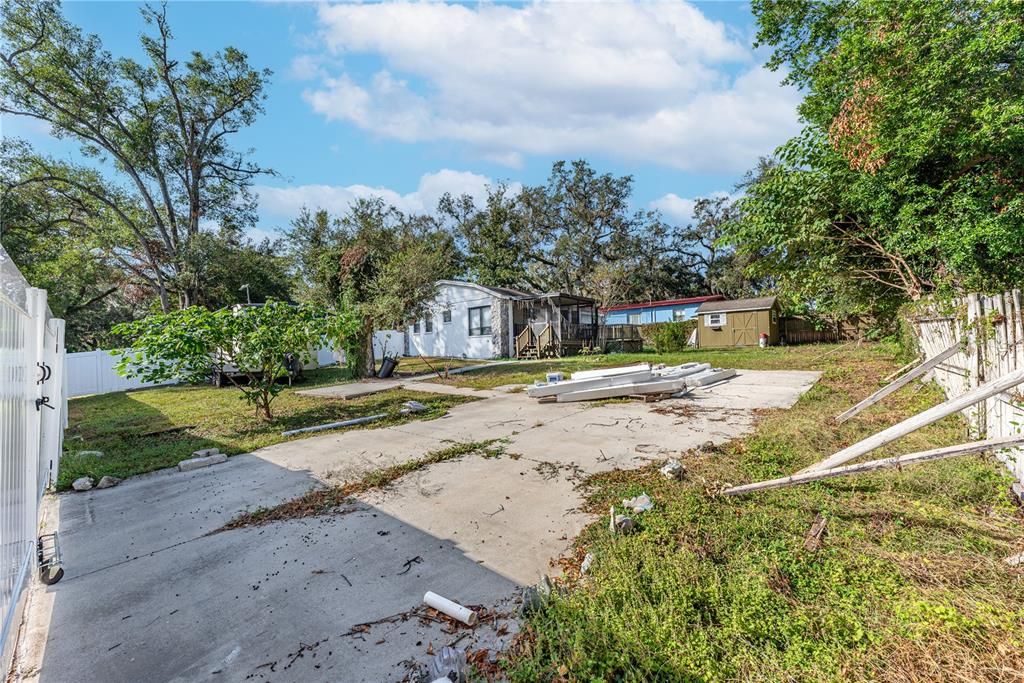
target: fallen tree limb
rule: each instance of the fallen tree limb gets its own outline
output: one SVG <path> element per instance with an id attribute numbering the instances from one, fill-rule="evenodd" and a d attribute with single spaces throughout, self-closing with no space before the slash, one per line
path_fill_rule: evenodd
<path id="1" fill-rule="evenodd" d="M 841 424 L 855 416 L 865 409 L 873 405 L 892 393 L 905 386 L 915 379 L 925 374 L 948 358 L 961 351 L 961 347 L 958 341 L 937 355 L 923 362 L 908 372 L 839 415 L 835 418 L 836 424 Z"/>
<path id="2" fill-rule="evenodd" d="M 1024 368 L 1014 371 L 922 412 L 884 430 L 864 439 L 805 469 L 801 472 L 826 470 L 848 462 L 868 452 L 948 416 L 965 409 L 990 397 L 999 394 L 1024 382 Z"/>
<path id="3" fill-rule="evenodd" d="M 948 458 L 1014 446 L 1024 443 L 1024 434 L 973 442 L 860 463 L 816 471 L 807 471 L 781 478 L 732 487 L 722 491 L 723 495 L 734 496 L 757 491 L 781 488 L 836 477 L 869 472 L 882 469 L 897 468 L 905 465 Z"/>

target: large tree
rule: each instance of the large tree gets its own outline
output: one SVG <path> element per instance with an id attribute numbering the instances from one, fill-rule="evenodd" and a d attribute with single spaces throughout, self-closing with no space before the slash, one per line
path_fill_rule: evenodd
<path id="1" fill-rule="evenodd" d="M 697 274 L 700 279 L 696 289 L 703 293 L 722 294 L 732 298 L 751 297 L 765 287 L 766 283 L 748 272 L 757 255 L 749 252 L 738 252 L 736 248 L 726 243 L 724 239 L 731 224 L 740 219 L 740 213 L 735 201 L 731 197 L 718 195 L 711 197 L 700 197 L 694 203 L 693 220 L 685 225 L 676 227 L 672 232 L 670 240 L 671 253 L 679 259 L 687 272 Z"/>
<path id="2" fill-rule="evenodd" d="M 42 183 L 84 209 L 97 205 L 133 237 L 135 247 L 130 269 L 158 295 L 163 309 L 169 311 L 173 295 L 183 307 L 201 299 L 196 280 L 188 272 L 186 255 L 207 224 L 249 225 L 254 217 L 254 200 L 249 191 L 253 177 L 266 171 L 232 146 L 232 138 L 261 114 L 269 71 L 251 68 L 245 53 L 230 47 L 210 55 L 196 51 L 184 62 L 171 55 L 172 34 L 164 9 L 143 8 L 142 14 L 154 33 L 140 37 L 147 61 L 112 57 L 95 35 L 86 35 L 63 16 L 57 1 L 7 0 L 1 5 L 4 18 L 0 36 L 0 113 L 35 119 L 49 125 L 53 135 L 78 142 L 88 166 L 75 166 L 26 151 L 9 160 L 19 170 L 7 189 Z"/>
<path id="3" fill-rule="evenodd" d="M 749 186 L 741 207 L 744 215 L 727 238 L 741 249 L 762 251 L 778 276 L 810 297 L 834 300 L 854 309 L 914 300 L 937 289 L 1000 289 L 1020 282 L 1024 275 L 1024 30 L 1019 2 L 1002 0 L 981 3 L 952 0 L 830 0 L 755 0 L 753 7 L 759 23 L 758 43 L 774 48 L 768 66 L 787 71 L 787 80 L 806 93 L 800 110 L 804 131 L 779 149 L 777 163 Z"/>
<path id="4" fill-rule="evenodd" d="M 592 296 L 605 305 L 629 300 L 656 298 L 690 292 L 695 283 L 692 273 L 670 254 L 670 228 L 656 211 L 634 211 L 630 206 L 633 177 L 599 173 L 584 160 L 570 162 L 557 161 L 546 184 L 525 187 L 516 195 L 505 184 L 489 188 L 485 206 L 477 207 L 472 197 L 442 197 L 438 212 L 452 224 L 459 244 L 465 252 L 466 276 L 484 284 L 542 291 L 560 290 Z"/>
<path id="5" fill-rule="evenodd" d="M 455 197 L 446 193 L 439 202 L 438 211 L 441 217 L 451 222 L 460 248 L 465 255 L 466 274 L 469 279 L 482 285 L 514 287 L 528 286 L 527 266 L 534 241 L 525 228 L 523 213 L 520 208 L 517 196 L 506 183 L 487 187 L 487 196 L 483 207 L 477 208 L 471 195 Z"/>
<path id="6" fill-rule="evenodd" d="M 306 299 L 336 305 L 341 319 L 340 333 L 350 369 L 359 377 L 371 373 L 374 367 L 372 337 L 374 330 L 399 328 L 421 315 L 435 294 L 437 280 L 453 276 L 461 270 L 459 254 L 452 236 L 433 216 L 405 214 L 379 198 L 363 198 L 355 201 L 343 216 L 333 220 L 325 211 L 303 211 L 286 234 L 289 250 L 299 266 L 306 269 Z"/>

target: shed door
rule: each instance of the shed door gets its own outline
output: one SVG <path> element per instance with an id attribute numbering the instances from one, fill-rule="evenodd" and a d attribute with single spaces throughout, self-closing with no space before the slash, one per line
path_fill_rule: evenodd
<path id="1" fill-rule="evenodd" d="M 734 314 L 732 328 L 733 342 L 734 346 L 756 346 L 758 343 L 757 320 L 757 316 L 756 312 L 740 312 Z"/>

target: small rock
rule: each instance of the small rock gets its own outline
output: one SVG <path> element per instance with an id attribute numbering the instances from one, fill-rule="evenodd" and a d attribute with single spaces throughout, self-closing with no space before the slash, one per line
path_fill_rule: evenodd
<path id="1" fill-rule="evenodd" d="M 628 534 L 635 530 L 636 524 L 632 518 L 624 515 L 616 515 L 615 520 L 615 528 L 618 533 Z"/>
<path id="2" fill-rule="evenodd" d="M 702 444 L 701 449 L 707 451 L 715 451 L 715 443 L 709 439 Z"/>
<path id="3" fill-rule="evenodd" d="M 119 478 L 107 475 L 104 475 L 99 481 L 96 486 L 97 489 L 104 489 L 114 487 L 123 481 Z"/>
<path id="4" fill-rule="evenodd" d="M 213 447 L 194 451 L 192 454 L 193 458 L 198 458 L 210 456 L 214 455 L 219 453 L 219 448 Z"/>
<path id="5" fill-rule="evenodd" d="M 585 556 L 581 564 L 580 569 L 581 574 L 587 574 L 594 560 L 593 554 L 588 552 Z"/>
<path id="6" fill-rule="evenodd" d="M 99 458 L 104 457 L 104 452 L 96 450 L 86 450 L 84 451 L 80 451 L 76 454 L 80 457 L 94 457 Z"/>
<path id="7" fill-rule="evenodd" d="M 83 492 L 92 489 L 94 485 L 92 478 L 85 476 L 87 477 L 81 477 L 75 480 L 72 484 L 72 488 L 76 491 Z"/>
<path id="8" fill-rule="evenodd" d="M 1005 558 L 1005 562 L 1012 567 L 1024 565 L 1024 552 Z"/>
<path id="9" fill-rule="evenodd" d="M 685 475 L 685 468 L 677 459 L 671 459 L 658 471 L 667 478 L 678 481 L 683 479 Z"/>

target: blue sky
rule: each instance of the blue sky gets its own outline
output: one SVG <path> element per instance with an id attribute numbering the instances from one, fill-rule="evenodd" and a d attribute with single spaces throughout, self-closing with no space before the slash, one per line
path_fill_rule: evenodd
<path id="1" fill-rule="evenodd" d="M 331 5 L 306 3 L 177 1 L 167 8 L 180 56 L 192 50 L 211 52 L 230 44 L 248 53 L 252 65 L 274 70 L 264 116 L 238 139 L 237 146 L 255 148 L 254 160 L 277 170 L 281 176 L 258 180 L 261 205 L 258 237 L 286 224 L 303 203 L 341 210 L 355 195 L 380 194 L 408 210 L 430 210 L 443 191 L 480 195 L 487 182 L 542 183 L 556 159 L 587 158 L 598 170 L 635 176 L 635 206 L 660 208 L 671 221 L 686 221 L 693 197 L 728 190 L 756 160 L 797 131 L 795 90 L 778 86 L 779 76 L 763 69 L 764 55 L 751 49 L 755 22 L 746 3 L 716 3 L 388 4 Z M 69 2 L 64 8 L 71 21 L 98 35 L 114 56 L 139 56 L 138 34 L 145 29 L 135 2 Z M 75 159 L 76 147 L 51 139 L 41 127 L 9 118 L 2 121 L 4 134 L 24 136 L 44 151 Z"/>

